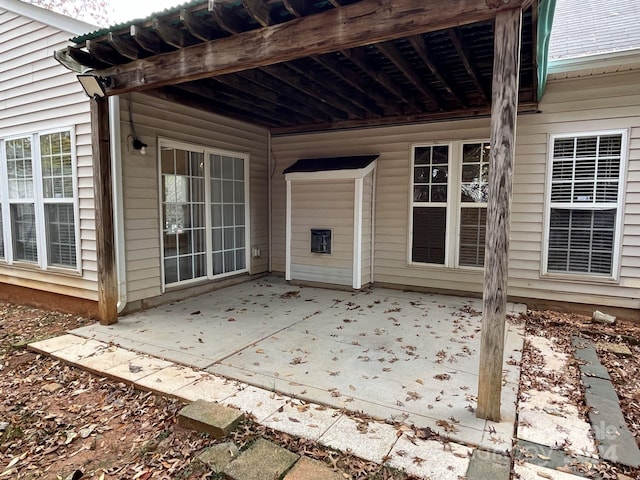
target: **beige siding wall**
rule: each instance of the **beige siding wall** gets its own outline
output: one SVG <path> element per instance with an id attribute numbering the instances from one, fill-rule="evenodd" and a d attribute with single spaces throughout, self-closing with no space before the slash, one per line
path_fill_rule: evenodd
<path id="1" fill-rule="evenodd" d="M 349 180 L 331 181 L 292 181 L 292 196 L 291 269 L 292 279 L 352 285 L 353 281 L 353 238 L 354 180 Z M 330 255 L 310 253 L 310 232 L 311 228 L 332 229 L 332 250 Z"/>
<path id="2" fill-rule="evenodd" d="M 518 121 L 511 237 L 509 294 L 516 296 L 637 308 L 640 303 L 640 73 L 636 71 L 606 76 L 552 81 L 540 106 L 541 114 L 520 116 Z M 541 260 L 548 135 L 554 133 L 567 133 L 628 128 L 630 144 L 619 282 L 604 282 L 570 279 L 560 280 L 541 277 Z M 410 159 L 411 144 L 422 142 L 444 142 L 456 140 L 489 138 L 489 119 L 448 122 L 273 137 L 273 150 L 278 161 L 273 183 L 273 271 L 284 271 L 285 193 L 282 170 L 300 158 L 350 155 L 379 154 L 377 174 L 375 217 L 375 281 L 380 282 L 473 292 L 482 292 L 482 271 L 475 270 L 408 265 L 408 246 Z"/>
<path id="3" fill-rule="evenodd" d="M 372 248 L 372 243 L 373 221 L 372 217 L 373 209 L 373 180 L 374 174 L 372 173 L 363 178 L 363 200 L 362 223 L 362 261 L 361 284 L 365 285 L 371 282 L 372 264 L 371 260 Z"/>
<path id="4" fill-rule="evenodd" d="M 161 276 L 160 225 L 157 146 L 159 137 L 210 148 L 249 154 L 250 170 L 249 196 L 251 221 L 251 240 L 249 247 L 259 248 L 262 252 L 260 258 L 252 258 L 250 269 L 253 274 L 265 272 L 268 268 L 268 196 L 267 167 L 268 133 L 265 129 L 164 101 L 145 95 L 134 95 L 121 97 L 121 124 L 123 187 L 124 193 L 125 250 L 127 270 L 127 289 L 128 301 L 141 300 L 161 295 Z M 131 111 L 136 133 L 148 146 L 146 156 L 129 150 L 127 137 L 132 134 L 129 119 L 129 97 L 132 105 Z"/>
<path id="5" fill-rule="evenodd" d="M 75 129 L 76 158 L 77 163 L 81 258 L 81 273 L 54 273 L 36 268 L 18 268 L 0 264 L 0 282 L 69 295 L 91 300 L 97 300 L 95 232 L 89 103 L 74 74 L 63 67 L 53 59 L 53 52 L 67 45 L 71 34 L 0 8 L 0 140 L 12 136 L 36 133 L 52 129 L 71 127 Z"/>

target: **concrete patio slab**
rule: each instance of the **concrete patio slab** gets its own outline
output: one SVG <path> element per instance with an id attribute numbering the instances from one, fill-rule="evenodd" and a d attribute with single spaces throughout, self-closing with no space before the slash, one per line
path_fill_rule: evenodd
<path id="1" fill-rule="evenodd" d="M 186 367 L 179 365 L 172 365 L 155 372 L 136 381 L 136 385 L 141 388 L 172 395 L 176 391 L 193 383 L 204 376 L 204 373 L 195 371 L 191 368 Z"/>
<path id="2" fill-rule="evenodd" d="M 106 343 L 93 340 L 83 340 L 82 342 L 71 345 L 56 351 L 55 353 L 58 358 L 71 363 L 77 363 L 83 359 L 100 354 L 100 352 L 105 351 L 109 347 Z"/>
<path id="3" fill-rule="evenodd" d="M 293 435 L 313 440 L 317 440 L 343 415 L 340 411 L 322 406 L 313 404 L 299 404 L 291 402 L 286 404 L 261 422 L 268 427 Z"/>
<path id="4" fill-rule="evenodd" d="M 269 278 L 238 285 L 192 299 L 126 316 L 110 327 L 95 325 L 75 330 L 78 335 L 120 345 L 255 386 L 339 409 L 358 412 L 387 421 L 404 421 L 431 428 L 458 441 L 503 452 L 511 447 L 520 363 L 523 345 L 522 326 L 508 323 L 505 332 L 504 387 L 502 396 L 504 421 L 488 429 L 485 421 L 477 418 L 474 413 L 477 388 L 482 302 L 478 299 L 376 288 L 356 292 L 292 286 L 280 278 Z M 263 420 L 277 410 L 274 399 L 256 391 L 243 390 L 222 401 L 237 406 Z M 143 377 L 136 377 L 123 364 L 120 371 L 135 382 Z M 508 311 L 521 311 L 523 306 L 509 304 Z M 439 421 L 456 425 L 453 429 L 438 426 Z"/>
<path id="5" fill-rule="evenodd" d="M 520 403 L 520 408 L 517 435 L 519 439 L 555 448 L 563 448 L 574 452 L 579 455 L 597 457 L 597 449 L 594 443 L 590 424 L 579 413 L 577 407 L 573 405 L 567 397 L 549 391 L 543 392 L 529 389 L 526 393 L 527 400 Z"/>
<path id="6" fill-rule="evenodd" d="M 354 419 L 342 415 L 317 441 L 323 445 L 342 451 L 351 453 L 363 459 L 378 463 L 384 463 L 386 457 L 397 440 L 398 429 L 391 425 L 379 422 Z"/>
<path id="7" fill-rule="evenodd" d="M 108 346 L 105 348 L 101 349 L 91 356 L 82 358 L 76 362 L 84 368 L 96 372 L 101 372 L 132 361 L 140 355 L 130 350 L 114 346 Z"/>
<path id="8" fill-rule="evenodd" d="M 114 366 L 105 370 L 105 374 L 109 376 L 117 377 L 125 381 L 131 382 L 135 382 L 158 371 L 173 365 L 171 362 L 146 355 L 139 354 L 134 358 L 126 363 Z"/>
<path id="9" fill-rule="evenodd" d="M 261 423 L 268 417 L 282 408 L 290 399 L 274 392 L 261 389 L 251 386 L 247 386 L 241 389 L 236 393 L 226 398 L 222 403 L 225 405 L 236 407 L 254 416 L 256 420 Z"/>
<path id="10" fill-rule="evenodd" d="M 575 475 L 529 463 L 517 464 L 514 465 L 514 472 L 518 475 L 521 480 L 539 480 L 542 478 L 553 480 L 574 480 L 583 479 L 584 477 Z"/>
<path id="11" fill-rule="evenodd" d="M 215 402 L 220 402 L 229 397 L 239 392 L 242 387 L 238 385 L 238 382 L 230 380 L 220 377 L 208 374 L 204 374 L 193 382 L 172 392 L 172 396 L 188 401 L 205 400 Z"/>
<path id="12" fill-rule="evenodd" d="M 41 353 L 50 354 L 58 351 L 78 343 L 79 337 L 76 335 L 67 334 L 51 338 L 45 340 L 34 342 L 29 344 L 30 349 Z"/>
<path id="13" fill-rule="evenodd" d="M 386 463 L 389 467 L 400 469 L 419 478 L 432 478 L 440 480 L 458 480 L 465 477 L 473 450 L 467 447 L 451 442 L 444 444 L 438 441 L 416 439 L 405 434 L 398 439 L 390 454 L 390 458 Z"/>

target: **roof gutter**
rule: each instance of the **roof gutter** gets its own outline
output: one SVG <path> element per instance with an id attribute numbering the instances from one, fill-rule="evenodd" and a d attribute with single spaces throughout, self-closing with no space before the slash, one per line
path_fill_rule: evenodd
<path id="1" fill-rule="evenodd" d="M 537 58 L 536 58 L 538 69 L 537 73 L 538 77 L 538 82 L 537 101 L 541 100 L 545 92 L 548 70 L 548 58 L 549 44 L 556 4 L 556 0 L 540 0 L 538 8 L 537 33 Z"/>
<path id="2" fill-rule="evenodd" d="M 600 53 L 593 55 L 585 55 L 578 57 L 566 58 L 549 61 L 548 73 L 553 74 L 567 72 L 572 72 L 589 69 L 636 64 L 640 64 L 640 48 L 626 50 L 616 52 Z"/>

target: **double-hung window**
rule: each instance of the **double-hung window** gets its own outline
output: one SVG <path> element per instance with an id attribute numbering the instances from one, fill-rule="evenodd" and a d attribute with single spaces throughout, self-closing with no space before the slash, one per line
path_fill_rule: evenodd
<path id="1" fill-rule="evenodd" d="M 3 174 L 0 180 L 0 258 L 11 264 L 16 263 L 31 264 L 44 269 L 55 267 L 77 270 L 77 200 L 72 135 L 71 129 L 53 132 L 34 134 L 3 140 L 0 170 Z"/>
<path id="2" fill-rule="evenodd" d="M 614 278 L 616 274 L 622 210 L 621 206 L 625 161 L 626 131 L 571 135 L 555 135 L 551 137 L 549 174 L 547 191 L 545 259 L 544 273 L 581 274 L 602 276 L 606 278 Z"/>
<path id="3" fill-rule="evenodd" d="M 412 184 L 411 235 L 410 262 L 414 264 L 424 264 L 441 265 L 449 267 L 483 267 L 484 263 L 488 174 L 489 164 L 489 142 L 454 142 L 444 145 L 421 145 L 413 147 Z"/>
<path id="4" fill-rule="evenodd" d="M 173 285 L 201 279 L 211 279 L 247 271 L 248 259 L 248 203 L 247 198 L 248 186 L 248 156 L 217 151 L 161 140 L 160 155 L 162 224 L 163 280 L 164 285 Z"/>

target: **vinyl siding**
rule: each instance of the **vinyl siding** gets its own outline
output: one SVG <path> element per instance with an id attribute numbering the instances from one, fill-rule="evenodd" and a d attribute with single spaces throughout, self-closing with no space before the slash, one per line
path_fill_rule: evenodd
<path id="1" fill-rule="evenodd" d="M 349 285 L 353 284 L 353 252 L 354 180 L 341 180 L 339 181 L 292 181 L 292 202 L 291 263 L 292 279 Z M 310 232 L 311 228 L 332 229 L 331 255 L 310 253 Z"/>
<path id="2" fill-rule="evenodd" d="M 513 296 L 634 308 L 640 308 L 640 72 L 634 71 L 597 77 L 574 78 L 549 82 L 546 95 L 539 106 L 540 114 L 522 115 L 518 118 L 512 211 L 509 278 L 509 294 Z M 284 230 L 285 194 L 282 170 L 300 158 L 378 153 L 375 215 L 375 281 L 379 282 L 478 293 L 482 291 L 483 276 L 481 270 L 408 265 L 408 247 L 410 156 L 412 143 L 483 139 L 490 136 L 489 119 L 469 120 L 273 137 L 272 147 L 278 162 L 273 182 L 273 270 L 284 271 Z M 611 129 L 629 129 L 629 145 L 619 281 L 602 281 L 586 278 L 555 278 L 541 275 L 544 209 L 549 134 L 599 131 Z"/>
<path id="3" fill-rule="evenodd" d="M 0 139 L 20 135 L 36 133 L 48 130 L 72 127 L 75 131 L 80 235 L 80 259 L 81 272 L 60 273 L 32 268 L 21 268 L 0 263 L 0 282 L 97 301 L 97 269 L 95 249 L 95 225 L 93 191 L 93 173 L 91 153 L 91 135 L 89 102 L 74 74 L 63 67 L 54 60 L 53 52 L 67 45 L 71 34 L 0 7 Z"/>
<path id="4" fill-rule="evenodd" d="M 128 301 L 137 301 L 161 295 L 162 286 L 161 277 L 160 222 L 157 157 L 158 138 L 162 138 L 210 148 L 240 153 L 249 154 L 250 181 L 249 192 L 251 241 L 247 248 L 259 248 L 262 253 L 260 257 L 251 259 L 250 270 L 253 275 L 268 270 L 268 190 L 267 171 L 268 133 L 265 129 L 197 110 L 181 106 L 142 94 L 121 97 L 120 102 L 122 167 L 124 200 L 125 250 L 127 270 L 127 291 Z M 132 133 L 129 117 L 129 98 L 132 103 L 132 118 L 136 133 L 141 140 L 148 145 L 146 155 L 129 151 L 128 138 Z"/>

